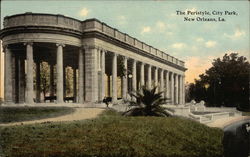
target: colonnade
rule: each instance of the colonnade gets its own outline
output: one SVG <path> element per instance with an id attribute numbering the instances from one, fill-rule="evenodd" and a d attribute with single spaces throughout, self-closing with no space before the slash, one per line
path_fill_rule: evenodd
<path id="1" fill-rule="evenodd" d="M 76 102 L 76 95 L 78 95 L 77 103 L 102 101 L 106 96 L 106 84 L 109 83 L 105 80 L 106 76 L 106 65 L 112 65 L 111 76 L 112 74 L 112 79 L 110 92 L 112 96 L 112 101 L 116 101 L 118 97 L 117 93 L 118 89 L 117 85 L 118 69 L 118 57 L 122 58 L 123 76 L 121 76 L 121 95 L 123 99 L 129 99 L 129 90 L 137 90 L 143 86 L 150 88 L 157 86 L 157 91 L 163 91 L 163 96 L 169 99 L 170 104 L 185 104 L 185 96 L 184 75 L 147 63 L 135 59 L 131 57 L 121 55 L 117 53 L 108 51 L 95 46 L 84 46 L 78 48 L 77 67 L 73 68 L 74 74 L 74 97 Z M 33 46 L 32 42 L 25 43 L 26 68 L 24 68 L 24 63 L 25 57 L 18 60 L 17 70 L 12 68 L 13 61 L 12 60 L 12 50 L 7 46 L 4 47 L 5 57 L 5 89 L 4 93 L 5 97 L 5 102 L 9 103 L 13 102 L 13 90 L 19 90 L 19 102 L 24 102 L 28 104 L 34 103 L 33 65 L 34 61 Z M 56 46 L 56 102 L 59 103 L 63 103 L 65 95 L 64 93 L 65 89 L 64 84 L 65 77 L 64 76 L 64 66 L 63 59 L 64 47 L 67 45 L 61 44 L 55 44 Z M 40 63 L 36 62 L 37 66 L 36 71 L 36 97 L 39 103 L 40 99 Z M 54 65 L 50 64 L 50 96 L 54 96 Z M 18 88 L 13 86 L 13 71 L 18 71 Z M 106 63 L 106 57 L 108 53 L 112 59 L 108 61 L 113 63 Z"/>
<path id="2" fill-rule="evenodd" d="M 164 97 L 169 99 L 169 104 L 185 104 L 185 86 L 184 84 L 185 76 L 183 75 L 172 72 L 172 71 L 148 64 L 142 62 L 128 57 L 117 54 L 113 52 L 108 52 L 101 49 L 96 52 L 101 54 L 101 58 L 100 62 L 101 68 L 100 68 L 102 75 L 102 86 L 99 88 L 103 90 L 99 90 L 101 97 L 98 98 L 101 100 L 105 97 L 105 59 L 105 53 L 112 53 L 112 67 L 112 87 L 111 92 L 112 90 L 112 100 L 115 101 L 117 100 L 117 70 L 118 72 L 117 65 L 117 61 L 118 55 L 123 59 L 123 68 L 125 69 L 125 73 L 122 77 L 122 87 L 121 85 L 122 97 L 124 99 L 129 99 L 129 92 L 128 87 L 130 82 L 132 90 L 133 92 L 139 89 L 143 86 L 150 88 L 157 86 L 157 91 L 162 92 Z M 130 60 L 132 64 L 131 70 L 128 69 L 128 61 Z M 138 81 L 137 77 L 138 73 L 140 79 Z M 139 72 L 137 73 L 138 68 L 139 65 Z M 152 71 L 154 75 L 152 79 Z M 128 73 L 129 70 L 132 73 Z"/>

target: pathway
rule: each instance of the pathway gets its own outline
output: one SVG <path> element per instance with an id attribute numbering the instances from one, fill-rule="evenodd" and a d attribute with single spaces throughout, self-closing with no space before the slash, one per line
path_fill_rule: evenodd
<path id="1" fill-rule="evenodd" d="M 231 117 L 223 118 L 219 119 L 207 124 L 209 127 L 213 127 L 222 128 L 226 127 L 226 126 L 236 122 L 238 121 L 245 120 L 249 119 L 250 122 L 250 116 L 238 116 L 236 117 Z"/>

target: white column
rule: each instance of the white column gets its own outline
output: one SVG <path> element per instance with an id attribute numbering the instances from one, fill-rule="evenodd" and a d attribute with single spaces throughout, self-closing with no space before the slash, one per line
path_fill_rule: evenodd
<path id="1" fill-rule="evenodd" d="M 128 79 L 127 72 L 127 57 L 124 57 L 123 59 L 123 63 L 124 65 L 123 66 L 125 70 L 124 72 L 124 76 L 122 78 L 122 96 L 125 101 L 127 98 L 128 86 L 128 82 L 127 77 Z"/>
<path id="2" fill-rule="evenodd" d="M 141 63 L 140 76 L 140 84 L 142 88 L 145 84 L 144 77 L 144 63 Z"/>
<path id="3" fill-rule="evenodd" d="M 41 87 L 40 84 L 40 62 L 38 62 L 40 61 L 36 62 L 36 101 L 39 102 L 40 102 Z"/>
<path id="4" fill-rule="evenodd" d="M 136 70 L 136 62 L 137 61 L 133 60 L 132 67 L 132 91 L 137 91 L 137 83 L 136 85 L 137 81 Z"/>
<path id="5" fill-rule="evenodd" d="M 78 103 L 83 104 L 84 100 L 84 61 L 83 52 L 82 48 L 79 49 L 78 66 Z"/>
<path id="6" fill-rule="evenodd" d="M 98 69 L 97 58 L 98 48 L 95 46 L 90 45 L 84 47 L 85 49 L 85 75 L 85 101 L 90 102 L 94 102 L 98 101 Z"/>
<path id="7" fill-rule="evenodd" d="M 183 104 L 183 84 L 182 86 L 183 83 L 182 82 L 183 80 L 181 75 L 179 75 L 179 104 Z"/>
<path id="8" fill-rule="evenodd" d="M 169 98 L 169 93 L 170 93 L 169 89 L 170 91 L 169 84 L 169 71 L 166 71 L 165 76 L 166 77 L 165 86 L 166 89 L 165 98 Z"/>
<path id="9" fill-rule="evenodd" d="M 34 103 L 33 97 L 34 99 L 33 86 L 33 43 L 26 43 L 26 53 L 27 65 L 27 69 L 26 67 L 27 71 L 26 88 L 25 103 L 30 104 Z"/>
<path id="10" fill-rule="evenodd" d="M 152 81 L 151 76 L 152 76 L 151 71 L 151 65 L 148 65 L 148 76 L 147 74 L 148 78 L 147 82 L 148 80 L 147 87 L 149 89 L 151 89 L 152 85 Z"/>
<path id="11" fill-rule="evenodd" d="M 162 68 L 160 71 L 160 92 L 163 92 L 162 95 L 163 96 L 164 96 L 164 92 L 163 93 L 164 88 L 164 77 L 163 72 L 164 72 Z"/>
<path id="12" fill-rule="evenodd" d="M 171 72 L 171 102 L 174 106 L 175 103 L 174 98 L 174 93 L 175 92 L 174 85 L 174 74 L 175 73 Z"/>
<path id="13" fill-rule="evenodd" d="M 176 104 L 179 104 L 179 83 L 178 74 L 175 75 L 175 81 L 176 79 L 175 84 L 175 90 L 176 88 L 175 96 Z"/>
<path id="14" fill-rule="evenodd" d="M 56 67 L 57 71 L 57 91 L 56 89 L 57 95 L 57 103 L 63 103 L 64 101 L 63 94 L 64 96 L 64 91 L 63 70 L 64 66 L 63 65 L 63 49 L 64 45 L 62 44 L 56 44 L 57 48 L 57 63 Z"/>
<path id="15" fill-rule="evenodd" d="M 101 80 L 102 84 L 101 91 L 101 100 L 103 100 L 105 96 L 105 86 L 106 88 L 105 79 L 105 53 L 106 53 L 103 49 L 101 52 Z"/>
<path id="16" fill-rule="evenodd" d="M 4 75 L 5 73 L 4 78 L 4 99 L 6 104 L 8 104 L 13 103 L 12 88 L 12 67 L 11 69 L 12 65 L 12 51 L 7 47 L 4 48 L 5 54 L 5 58 Z"/>
<path id="17" fill-rule="evenodd" d="M 157 87 L 156 91 L 157 93 L 159 88 L 158 85 L 158 69 L 159 68 L 155 67 L 154 80 L 154 86 Z"/>
<path id="18" fill-rule="evenodd" d="M 117 101 L 117 54 L 114 53 L 113 55 L 112 68 L 112 100 L 113 102 Z"/>

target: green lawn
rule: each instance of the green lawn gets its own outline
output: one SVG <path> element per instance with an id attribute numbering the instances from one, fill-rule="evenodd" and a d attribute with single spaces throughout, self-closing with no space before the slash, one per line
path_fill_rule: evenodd
<path id="1" fill-rule="evenodd" d="M 74 111 L 74 109 L 73 108 L 65 107 L 0 107 L 0 123 L 18 122 L 22 121 L 39 119 L 51 117 L 54 117 L 70 113 Z"/>
<path id="2" fill-rule="evenodd" d="M 53 157 L 95 157 L 93 156 L 102 157 L 222 157 L 222 146 L 221 141 L 223 134 L 222 130 L 218 129 L 213 129 L 193 121 L 179 118 L 149 117 L 123 117 L 112 111 L 107 111 L 98 118 L 91 120 L 57 123 L 52 123 L 6 127 L 0 127 L 0 145 L 3 151 L 1 156 L 30 157 Z"/>

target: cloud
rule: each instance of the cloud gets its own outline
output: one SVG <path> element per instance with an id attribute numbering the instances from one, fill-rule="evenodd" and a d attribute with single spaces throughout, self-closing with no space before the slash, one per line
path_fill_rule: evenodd
<path id="1" fill-rule="evenodd" d="M 208 41 L 205 43 L 205 46 L 208 48 L 216 47 L 214 46 L 218 43 L 215 41 L 210 41 L 212 40 Z"/>
<path id="2" fill-rule="evenodd" d="M 226 33 L 224 33 L 224 37 L 225 36 L 233 40 L 239 39 L 240 38 L 244 36 L 245 36 L 246 33 L 244 33 L 246 32 L 239 29 L 236 29 L 234 33 L 235 34 L 230 35 Z"/>
<path id="3" fill-rule="evenodd" d="M 167 37 L 172 36 L 174 33 L 170 31 L 166 32 Z"/>
<path id="4" fill-rule="evenodd" d="M 117 17 L 117 23 L 121 25 L 123 25 L 127 23 L 127 18 L 123 15 L 121 15 Z"/>
<path id="5" fill-rule="evenodd" d="M 205 40 L 203 38 L 199 37 L 195 39 L 197 40 L 195 41 L 199 42 L 203 42 Z"/>
<path id="6" fill-rule="evenodd" d="M 181 49 L 185 47 L 187 45 L 184 43 L 176 43 L 172 44 L 172 47 L 176 49 Z"/>
<path id="7" fill-rule="evenodd" d="M 158 21 L 153 28 L 152 32 L 153 31 L 157 33 L 165 33 L 167 37 L 171 36 L 175 34 L 174 32 L 177 32 L 177 26 L 174 24 L 167 23 L 162 21 Z"/>
<path id="8" fill-rule="evenodd" d="M 141 31 L 141 34 L 147 33 L 151 32 L 151 27 L 147 26 L 144 26 Z"/>
<path id="9" fill-rule="evenodd" d="M 165 31 L 166 27 L 166 24 L 164 22 L 160 21 L 159 20 L 156 24 L 156 29 L 160 31 L 161 32 Z"/>
<path id="10" fill-rule="evenodd" d="M 79 16 L 84 17 L 85 17 L 89 14 L 90 10 L 86 8 L 82 8 L 79 13 Z"/>

